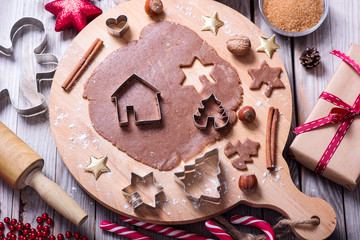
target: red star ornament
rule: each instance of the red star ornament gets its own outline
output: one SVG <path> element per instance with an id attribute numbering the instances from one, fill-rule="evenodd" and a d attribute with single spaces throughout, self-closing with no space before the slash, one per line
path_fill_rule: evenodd
<path id="1" fill-rule="evenodd" d="M 96 17 L 102 13 L 102 10 L 91 3 L 90 4 L 90 0 L 56 0 L 45 5 L 45 9 L 57 17 L 56 21 L 55 30 L 56 32 L 62 31 L 70 27 L 74 27 L 79 33 L 87 24 L 87 20 L 92 19 Z"/>

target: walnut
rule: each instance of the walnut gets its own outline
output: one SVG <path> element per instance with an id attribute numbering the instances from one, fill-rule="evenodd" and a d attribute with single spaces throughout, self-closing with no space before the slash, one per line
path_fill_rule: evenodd
<path id="1" fill-rule="evenodd" d="M 242 56 L 248 53 L 251 47 L 251 43 L 249 38 L 243 35 L 237 34 L 233 35 L 231 35 L 227 42 L 226 41 L 227 47 L 227 49 L 232 53 L 237 56 Z"/>

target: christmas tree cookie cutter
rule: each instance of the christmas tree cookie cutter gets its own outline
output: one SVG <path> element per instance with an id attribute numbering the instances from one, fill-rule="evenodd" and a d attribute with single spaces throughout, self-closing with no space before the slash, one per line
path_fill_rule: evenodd
<path id="1" fill-rule="evenodd" d="M 10 33 L 11 46 L 8 48 L 0 45 L 0 53 L 4 55 L 8 56 L 12 55 L 13 51 L 14 39 L 15 35 L 24 27 L 29 26 L 36 26 L 43 32 L 43 36 L 41 41 L 39 45 L 35 47 L 33 51 L 36 61 L 40 64 L 53 64 L 57 66 L 58 60 L 56 56 L 52 54 L 48 53 L 43 53 L 46 47 L 47 43 L 47 36 L 45 27 L 42 21 L 32 17 L 25 17 L 18 20 L 12 27 Z M 7 88 L 0 90 L 0 98 L 3 96 L 9 98 L 12 105 L 21 116 L 28 117 L 34 116 L 42 113 L 47 110 L 47 106 L 45 100 L 45 96 L 40 93 L 40 82 L 46 80 L 51 81 L 56 71 L 56 67 L 50 71 L 44 72 L 37 72 L 35 76 L 36 84 L 36 92 L 40 95 L 41 99 L 40 103 L 36 105 L 24 108 L 17 106 L 14 102 L 8 89 Z"/>
<path id="2" fill-rule="evenodd" d="M 201 106 L 198 110 L 198 114 L 194 114 L 193 117 L 194 123 L 196 127 L 202 130 L 206 130 L 209 125 L 210 122 L 214 123 L 213 124 L 214 129 L 218 131 L 224 129 L 229 123 L 229 116 L 226 115 L 226 111 L 222 106 L 222 102 L 216 98 L 215 94 L 211 92 L 211 94 L 208 98 L 201 100 Z M 218 111 L 220 115 L 223 125 L 219 126 L 216 122 L 216 120 L 215 116 L 207 116 L 206 119 L 205 124 L 200 124 L 199 121 L 201 121 L 202 117 L 206 110 L 206 103 L 212 101 L 214 101 L 218 106 Z"/>
<path id="3" fill-rule="evenodd" d="M 111 96 L 112 101 L 115 102 L 118 120 L 119 124 L 121 127 L 130 125 L 129 124 L 129 113 L 133 112 L 134 116 L 135 125 L 139 125 L 158 124 L 162 121 L 162 117 L 160 105 L 160 94 L 161 94 L 159 90 L 151 84 L 135 74 L 133 74 L 125 80 L 114 92 Z M 142 84 L 148 88 L 155 93 L 155 99 L 157 108 L 157 112 L 158 118 L 147 120 L 138 120 L 136 116 L 136 110 L 133 105 L 126 105 L 126 119 L 127 120 L 123 121 L 121 119 L 118 101 L 118 93 L 121 93 L 121 90 L 133 79 Z"/>
<path id="4" fill-rule="evenodd" d="M 137 174 L 133 172 L 131 172 L 131 176 L 130 185 L 129 185 L 122 189 L 123 194 L 129 201 L 134 209 L 136 209 L 143 205 L 147 206 L 151 208 L 155 209 L 157 204 L 158 199 L 163 192 L 163 187 L 159 184 L 156 182 L 154 177 L 153 172 L 151 172 L 142 177 Z M 136 186 L 139 183 L 145 185 L 151 185 L 156 189 L 156 193 L 154 195 L 154 201 L 151 203 L 146 203 L 142 198 Z"/>
<path id="5" fill-rule="evenodd" d="M 221 185 L 219 177 L 221 174 L 219 152 L 217 148 L 212 150 L 205 153 L 202 157 L 195 159 L 194 164 L 186 165 L 184 167 L 184 171 L 175 173 L 174 172 L 175 180 L 178 184 L 182 186 L 185 194 L 193 203 L 200 203 L 201 201 L 205 201 L 217 204 L 219 204 L 221 199 L 220 192 Z M 208 188 L 210 187 L 202 184 L 201 179 L 195 177 L 199 176 L 202 178 L 206 178 L 203 173 L 207 171 L 199 172 L 198 169 L 207 164 L 208 168 L 216 171 L 216 177 L 209 180 L 213 184 L 213 188 Z M 192 189 L 200 189 L 202 193 L 197 196 L 188 191 Z M 208 194 L 203 194 L 204 192 L 211 193 L 214 188 L 217 196 L 215 196 Z"/>

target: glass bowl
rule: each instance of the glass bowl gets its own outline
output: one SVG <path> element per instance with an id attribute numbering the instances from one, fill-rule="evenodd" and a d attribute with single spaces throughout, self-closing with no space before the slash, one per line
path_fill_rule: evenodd
<path id="1" fill-rule="evenodd" d="M 258 2 L 259 4 L 259 8 L 262 16 L 265 22 L 269 25 L 272 30 L 281 35 L 287 36 L 290 37 L 299 37 L 307 35 L 311 33 L 317 29 L 324 21 L 328 14 L 329 10 L 329 5 L 328 0 L 322 0 L 323 2 L 323 14 L 319 22 L 313 27 L 307 30 L 298 32 L 291 32 L 285 31 L 274 26 L 265 16 L 262 9 L 263 5 L 263 0 L 259 0 Z"/>

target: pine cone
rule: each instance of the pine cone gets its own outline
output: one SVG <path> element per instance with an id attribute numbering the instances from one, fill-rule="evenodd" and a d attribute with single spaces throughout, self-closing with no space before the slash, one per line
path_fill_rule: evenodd
<path id="1" fill-rule="evenodd" d="M 315 67 L 319 64 L 321 58 L 318 51 L 316 47 L 311 47 L 313 48 L 306 48 L 306 49 L 301 55 L 300 59 L 301 63 L 305 68 L 310 69 L 311 69 Z"/>

